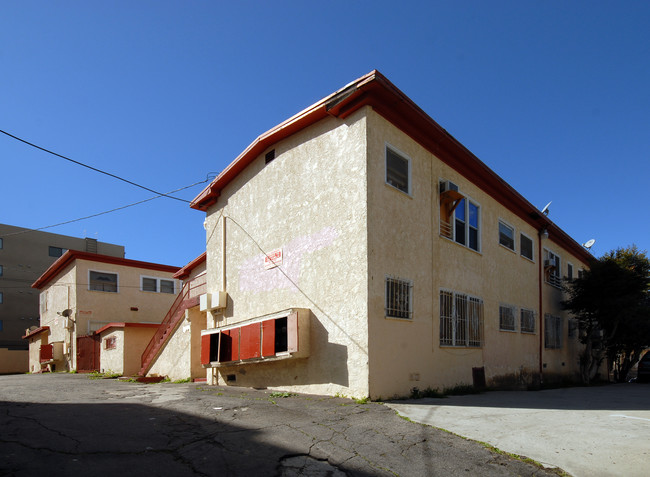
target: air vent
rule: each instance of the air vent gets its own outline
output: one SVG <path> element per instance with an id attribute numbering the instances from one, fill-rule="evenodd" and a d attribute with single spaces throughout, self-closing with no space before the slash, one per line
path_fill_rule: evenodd
<path id="1" fill-rule="evenodd" d="M 265 164 L 269 164 L 271 162 L 275 159 L 275 151 L 274 149 L 265 154 Z"/>

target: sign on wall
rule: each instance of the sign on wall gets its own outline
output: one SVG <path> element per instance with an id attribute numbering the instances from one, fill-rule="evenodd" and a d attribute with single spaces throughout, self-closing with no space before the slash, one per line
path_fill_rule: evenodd
<path id="1" fill-rule="evenodd" d="M 274 268 L 282 264 L 282 260 L 283 256 L 282 249 L 277 249 L 268 253 L 264 258 L 264 268 L 267 270 Z"/>

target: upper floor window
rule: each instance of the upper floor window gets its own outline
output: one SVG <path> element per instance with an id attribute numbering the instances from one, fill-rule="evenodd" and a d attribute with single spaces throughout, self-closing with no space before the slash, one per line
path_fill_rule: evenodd
<path id="1" fill-rule="evenodd" d="M 480 209 L 478 205 L 459 192 L 458 186 L 450 181 L 441 181 L 439 185 L 440 195 L 440 234 L 458 243 L 479 252 L 480 244 Z"/>
<path id="2" fill-rule="evenodd" d="M 0 265 L 0 277 L 3 276 L 3 267 L 4 266 Z"/>
<path id="3" fill-rule="evenodd" d="M 3 249 L 3 238 L 0 238 L 0 249 Z"/>
<path id="4" fill-rule="evenodd" d="M 560 257 L 548 249 L 544 249 L 544 269 L 545 281 L 551 285 L 557 287 L 561 287 L 562 282 L 561 275 L 561 261 Z"/>
<path id="5" fill-rule="evenodd" d="M 0 291 L 0 304 L 3 304 L 3 292 Z"/>
<path id="6" fill-rule="evenodd" d="M 403 154 L 398 152 L 389 146 L 386 146 L 385 158 L 386 170 L 385 182 L 395 188 L 407 194 L 411 195 L 411 182 L 410 178 L 411 174 L 411 170 L 410 159 Z"/>
<path id="7" fill-rule="evenodd" d="M 142 276 L 141 279 L 141 290 L 144 291 L 164 293 L 175 294 L 175 284 L 174 280 L 164 279 L 152 277 L 146 277 Z"/>
<path id="8" fill-rule="evenodd" d="M 520 234 L 520 255 L 530 260 L 533 260 L 533 240 L 523 234 Z"/>
<path id="9" fill-rule="evenodd" d="M 499 220 L 499 243 L 509 249 L 515 251 L 514 228 Z"/>
<path id="10" fill-rule="evenodd" d="M 49 256 L 52 257 L 60 257 L 65 253 L 66 249 L 58 247 L 50 246 L 49 247 Z"/>
<path id="11" fill-rule="evenodd" d="M 567 266 L 567 278 L 568 280 L 572 280 L 573 278 L 573 265 L 570 263 L 568 263 Z"/>
<path id="12" fill-rule="evenodd" d="M 89 271 L 89 290 L 95 291 L 112 292 L 118 292 L 118 275 L 114 273 L 103 272 L 95 271 Z"/>
<path id="13" fill-rule="evenodd" d="M 385 316 L 389 318 L 412 319 L 412 283 L 408 280 L 386 277 Z"/>

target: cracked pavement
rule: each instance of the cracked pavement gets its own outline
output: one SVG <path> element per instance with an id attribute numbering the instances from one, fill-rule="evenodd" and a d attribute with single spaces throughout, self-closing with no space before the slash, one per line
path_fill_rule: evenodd
<path id="1" fill-rule="evenodd" d="M 358 404 L 349 399 L 309 395 L 276 396 L 271 391 L 190 383 L 143 384 L 102 379 L 94 381 L 83 374 L 56 374 L 0 376 L 0 476 L 58 475 L 129 476 L 142 474 L 185 476 L 239 475 L 258 476 L 469 476 L 556 475 L 551 471 L 490 451 L 480 444 L 437 429 L 404 420 L 388 407 L 379 403 Z"/>

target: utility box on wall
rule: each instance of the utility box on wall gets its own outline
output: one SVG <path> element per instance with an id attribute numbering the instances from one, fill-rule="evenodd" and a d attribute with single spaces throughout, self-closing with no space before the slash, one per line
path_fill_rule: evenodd
<path id="1" fill-rule="evenodd" d="M 226 309 L 228 295 L 226 291 L 221 291 L 215 294 L 207 293 L 200 296 L 200 311 L 210 311 L 222 309 Z"/>

